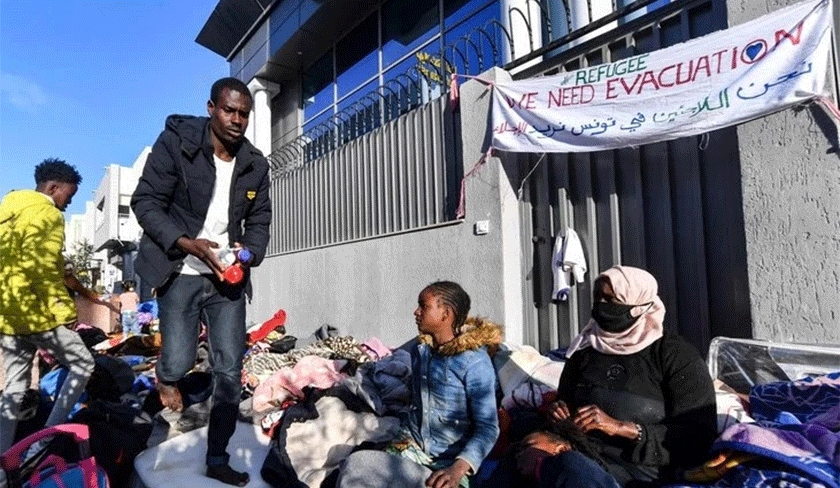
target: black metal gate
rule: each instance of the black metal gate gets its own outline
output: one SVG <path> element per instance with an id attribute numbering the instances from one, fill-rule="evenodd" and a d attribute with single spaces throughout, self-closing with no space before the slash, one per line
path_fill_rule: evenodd
<path id="1" fill-rule="evenodd" d="M 705 354 L 713 336 L 751 337 L 746 251 L 737 132 L 732 127 L 699 136 L 620 150 L 573 154 L 525 155 L 508 154 L 506 168 L 515 188 L 522 187 L 521 204 L 524 267 L 525 341 L 544 351 L 566 344 L 588 322 L 591 305 L 591 286 L 600 271 L 619 263 L 648 269 L 658 280 L 660 295 L 666 306 L 666 327 L 674 328 Z M 662 48 L 726 27 L 724 0 L 709 0 L 670 6 L 602 37 L 567 51 L 562 55 L 519 73 L 517 78 L 575 70 Z M 589 269 L 584 282 L 573 287 L 569 301 L 552 301 L 552 255 L 555 237 L 567 227 L 574 229 L 581 238 Z"/>

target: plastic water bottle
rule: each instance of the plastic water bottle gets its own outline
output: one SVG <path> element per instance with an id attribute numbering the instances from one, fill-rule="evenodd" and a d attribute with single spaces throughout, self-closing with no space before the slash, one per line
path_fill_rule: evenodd
<path id="1" fill-rule="evenodd" d="M 218 252 L 220 253 L 218 255 L 219 260 L 223 265 L 228 266 L 232 266 L 236 262 L 237 258 L 236 253 L 231 248 L 225 248 Z"/>
<path id="2" fill-rule="evenodd" d="M 237 284 L 241 282 L 244 277 L 244 271 L 240 263 L 247 263 L 252 259 L 253 253 L 246 248 L 241 248 L 234 250 L 227 248 L 220 253 L 219 258 L 221 262 L 227 266 L 223 274 L 223 280 L 231 284 Z"/>
<path id="3" fill-rule="evenodd" d="M 246 263 L 253 258 L 253 253 L 248 249 L 243 247 L 234 249 L 229 248 L 225 248 L 219 251 L 218 258 L 225 266 L 230 266 L 238 262 L 241 263 Z"/>

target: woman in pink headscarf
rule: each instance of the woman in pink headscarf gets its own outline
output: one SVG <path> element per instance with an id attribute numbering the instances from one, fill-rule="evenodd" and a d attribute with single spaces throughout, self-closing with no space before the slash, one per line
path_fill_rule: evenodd
<path id="1" fill-rule="evenodd" d="M 558 388 L 558 399 L 550 406 L 548 414 L 552 422 L 575 426 L 599 446 L 600 458 L 596 462 L 549 433 L 536 433 L 526 438 L 519 462 L 520 469 L 541 487 L 623 486 L 637 482 L 661 481 L 672 477 L 677 469 L 696 465 L 703 462 L 716 435 L 715 395 L 711 378 L 698 351 L 676 334 L 664 334 L 665 307 L 658 295 L 657 280 L 646 270 L 625 266 L 615 266 L 602 273 L 595 282 L 592 320 L 571 343 Z"/>

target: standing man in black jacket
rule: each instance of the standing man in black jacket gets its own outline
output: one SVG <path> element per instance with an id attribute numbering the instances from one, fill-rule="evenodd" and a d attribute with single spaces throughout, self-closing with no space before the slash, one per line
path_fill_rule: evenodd
<path id="1" fill-rule="evenodd" d="M 157 290 L 162 348 L 156 371 L 163 405 L 177 411 L 184 407 L 176 383 L 194 366 L 200 321 L 207 326 L 213 366 L 213 404 L 210 414 L 206 460 L 207 476 L 232 485 L 244 486 L 249 481 L 247 473 L 235 471 L 229 465 L 228 442 L 234 432 L 241 393 L 240 375 L 246 343 L 245 314 L 245 295 L 249 280 L 248 268 L 258 265 L 263 259 L 269 237 L 271 210 L 267 160 L 244 136 L 253 102 L 247 86 L 236 78 L 223 78 L 213 84 L 207 107 L 209 118 L 177 115 L 168 116 L 164 130 L 153 146 L 131 201 L 132 208 L 144 232 L 135 266 L 140 277 Z M 251 250 L 252 258 L 242 264 L 246 277 L 241 283 L 232 284 L 221 279 L 225 267 L 217 256 L 220 250 L 241 247 Z"/>

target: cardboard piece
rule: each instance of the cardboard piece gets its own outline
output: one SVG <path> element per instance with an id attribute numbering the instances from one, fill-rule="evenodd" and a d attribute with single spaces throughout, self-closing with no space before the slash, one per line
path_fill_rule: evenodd
<path id="1" fill-rule="evenodd" d="M 75 301 L 78 315 L 78 322 L 99 328 L 107 334 L 119 330 L 119 314 L 113 311 L 103 304 L 94 303 L 80 297 L 75 297 Z M 110 303 L 114 303 L 113 298 Z"/>

